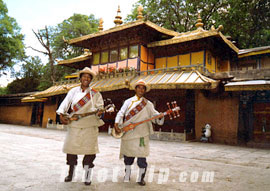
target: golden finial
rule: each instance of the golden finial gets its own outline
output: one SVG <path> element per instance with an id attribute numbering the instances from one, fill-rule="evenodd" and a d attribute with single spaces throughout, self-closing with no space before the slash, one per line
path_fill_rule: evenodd
<path id="1" fill-rule="evenodd" d="M 198 28 L 196 29 L 200 28 L 204 27 L 203 26 L 202 20 L 200 14 L 201 13 L 198 13 L 198 17 L 197 22 L 195 26 Z"/>
<path id="2" fill-rule="evenodd" d="M 217 30 L 219 33 L 222 29 L 223 31 L 223 25 L 219 25 Z"/>
<path id="3" fill-rule="evenodd" d="M 143 9 L 143 8 L 140 4 L 137 9 L 138 13 L 137 20 L 143 20 L 143 18 L 144 18 L 142 13 Z"/>
<path id="4" fill-rule="evenodd" d="M 103 19 L 101 17 L 99 20 L 99 25 L 98 30 L 101 31 L 103 30 Z"/>
<path id="5" fill-rule="evenodd" d="M 90 54 L 90 50 L 88 49 L 84 49 L 84 55 L 86 55 Z"/>
<path id="6" fill-rule="evenodd" d="M 118 4 L 117 16 L 115 18 L 114 22 L 116 26 L 118 26 L 122 24 L 123 22 L 121 19 L 123 18 L 120 16 L 121 10 L 120 12 L 120 7 Z"/>

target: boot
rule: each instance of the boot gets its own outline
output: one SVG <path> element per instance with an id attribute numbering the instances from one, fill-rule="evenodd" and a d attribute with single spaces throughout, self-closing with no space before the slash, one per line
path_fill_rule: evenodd
<path id="1" fill-rule="evenodd" d="M 69 171 L 68 176 L 66 176 L 64 181 L 67 182 L 73 181 L 72 180 L 72 179 L 74 175 L 74 173 L 75 165 L 69 165 Z"/>
<path id="2" fill-rule="evenodd" d="M 131 169 L 131 165 L 126 165 L 125 170 L 124 182 L 129 182 L 130 181 Z"/>
<path id="3" fill-rule="evenodd" d="M 89 168 L 88 164 L 87 166 L 86 164 L 84 168 L 85 170 L 85 181 L 84 179 L 85 183 L 84 181 L 85 185 L 89 186 L 90 184 L 91 186 L 91 179 L 92 169 L 94 168 Z"/>
<path id="4" fill-rule="evenodd" d="M 146 172 L 146 168 L 139 168 L 139 174 L 138 181 L 137 181 L 139 185 L 143 186 L 147 185 L 146 184 L 144 180 L 144 179 Z"/>

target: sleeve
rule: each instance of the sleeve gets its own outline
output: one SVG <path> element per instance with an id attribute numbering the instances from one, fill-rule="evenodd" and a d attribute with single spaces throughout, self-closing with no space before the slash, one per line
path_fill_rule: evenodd
<path id="1" fill-rule="evenodd" d="M 157 110 L 156 111 L 152 102 L 148 101 L 148 103 L 150 106 L 150 110 L 151 116 L 156 116 L 160 114 Z M 163 125 L 164 123 L 164 117 L 163 115 L 162 119 L 158 119 L 158 118 L 151 121 L 154 123 L 159 125 Z"/>
<path id="2" fill-rule="evenodd" d="M 96 101 L 94 105 L 96 105 L 94 107 L 98 109 L 104 109 L 104 102 L 102 96 L 100 92 L 99 92 L 96 94 L 97 98 L 96 96 Z"/>
<path id="3" fill-rule="evenodd" d="M 74 93 L 72 92 L 74 91 L 69 91 L 65 98 L 61 104 L 56 112 L 59 116 L 61 114 L 65 114 L 67 113 L 70 106 L 72 102 L 72 98 Z"/>
<path id="4" fill-rule="evenodd" d="M 128 103 L 126 100 L 123 105 L 117 114 L 116 118 L 115 119 L 115 123 L 123 124 L 121 123 L 123 123 L 123 119 L 126 112 L 128 108 Z"/>

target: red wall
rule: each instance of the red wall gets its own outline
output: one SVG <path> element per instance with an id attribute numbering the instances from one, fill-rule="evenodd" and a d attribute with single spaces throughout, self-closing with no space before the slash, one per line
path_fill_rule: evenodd
<path id="1" fill-rule="evenodd" d="M 15 106 L 17 105 L 0 106 L 0 122 L 3 123 L 16 124 L 20 125 L 24 125 L 28 126 L 31 124 L 32 106 L 33 105 L 30 104 L 26 105 L 21 105 Z"/>
<path id="2" fill-rule="evenodd" d="M 238 121 L 239 107 L 239 98 L 231 96 L 228 92 L 223 93 L 219 93 L 219 97 L 213 93 L 208 92 L 203 94 L 201 91 L 196 91 L 195 96 L 195 127 L 196 139 L 199 140 L 201 136 L 201 131 L 207 122 L 211 125 L 212 134 L 212 138 L 213 142 L 218 143 L 233 144 L 237 144 Z"/>

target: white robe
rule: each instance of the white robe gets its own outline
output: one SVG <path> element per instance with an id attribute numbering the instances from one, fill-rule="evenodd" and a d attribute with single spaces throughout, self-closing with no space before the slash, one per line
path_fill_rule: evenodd
<path id="1" fill-rule="evenodd" d="M 121 159 L 124 155 L 130 157 L 147 157 L 149 154 L 149 135 L 153 133 L 153 129 L 152 122 L 155 123 L 162 125 L 164 121 L 164 117 L 162 120 L 155 120 L 144 123 L 138 126 L 133 130 L 126 132 L 124 136 L 121 139 L 120 153 L 120 157 Z M 131 123 L 134 123 L 148 119 L 154 116 L 155 115 L 159 115 L 159 112 L 154 109 L 154 107 L 153 103 L 148 100 L 146 106 L 138 113 L 130 119 L 124 123 L 123 124 L 123 120 L 124 116 L 127 116 L 129 112 L 141 102 L 143 98 L 140 98 L 140 99 L 136 96 L 134 96 L 125 101 L 122 107 L 118 113 L 115 122 L 120 124 L 122 127 L 127 125 Z M 140 141 L 141 137 L 144 141 L 144 146 L 140 145 Z"/>
<path id="2" fill-rule="evenodd" d="M 68 154 L 85 155 L 95 154 L 99 152 L 98 143 L 98 135 L 99 129 L 97 128 L 105 123 L 96 115 L 90 115 L 82 118 L 77 121 L 73 121 L 68 125 L 67 129 L 67 133 L 63 148 L 63 152 Z M 89 92 L 90 88 L 84 92 L 76 94 L 79 91 L 77 86 L 76 89 L 72 88 L 62 103 L 57 111 L 58 114 L 66 114 L 68 109 L 69 105 L 73 106 L 87 93 Z M 92 97 L 93 100 L 88 101 L 85 105 L 76 112 L 76 114 L 80 114 L 92 111 L 96 109 L 103 109 L 104 103 L 101 94 L 97 91 Z"/>

